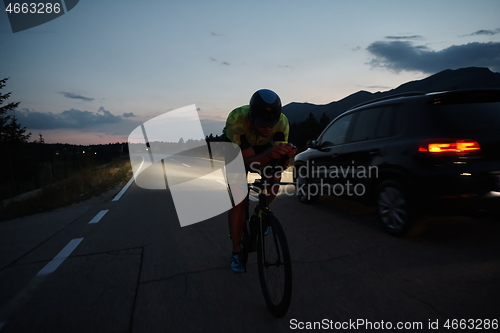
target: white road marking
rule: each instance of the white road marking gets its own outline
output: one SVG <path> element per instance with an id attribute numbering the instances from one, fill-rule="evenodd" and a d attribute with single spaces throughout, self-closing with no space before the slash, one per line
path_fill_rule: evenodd
<path id="1" fill-rule="evenodd" d="M 72 239 L 56 256 L 55 256 L 53 260 L 48 263 L 44 268 L 37 273 L 37 276 L 43 276 L 54 272 L 59 266 L 73 251 L 80 243 L 83 239 L 83 238 Z"/>
<path id="2" fill-rule="evenodd" d="M 78 238 L 72 240 L 43 268 L 36 275 L 24 288 L 5 304 L 0 310 L 0 330 L 6 325 L 7 321 L 13 313 L 18 312 L 22 307 L 33 295 L 40 284 L 52 273 L 57 269 L 60 265 L 73 251 L 80 243 L 84 238 Z"/>
<path id="3" fill-rule="evenodd" d="M 122 189 L 112 200 L 113 201 L 118 201 L 121 197 L 126 191 L 130 186 L 134 180 L 134 179 L 133 175 L 132 177 L 128 182 Z"/>
<path id="4" fill-rule="evenodd" d="M 103 210 L 99 212 L 89 223 L 90 224 L 99 222 L 102 218 L 109 210 Z"/>
<path id="5" fill-rule="evenodd" d="M 132 177 L 128 182 L 116 196 L 111 200 L 114 201 L 118 201 L 121 197 L 131 185 L 134 180 L 136 175 L 138 176 L 140 173 L 145 160 L 144 161 L 144 157 L 142 157 L 142 161 L 138 169 L 137 170 L 136 174 L 132 176 Z"/>
<path id="6" fill-rule="evenodd" d="M 187 167 L 192 167 L 186 164 L 183 163 L 181 164 Z"/>

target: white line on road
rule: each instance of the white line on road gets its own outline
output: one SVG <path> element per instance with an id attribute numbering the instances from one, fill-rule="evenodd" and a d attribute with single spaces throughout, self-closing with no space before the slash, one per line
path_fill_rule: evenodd
<path id="1" fill-rule="evenodd" d="M 103 210 L 99 212 L 89 223 L 90 224 L 99 222 L 102 218 L 109 210 Z"/>
<path id="2" fill-rule="evenodd" d="M 139 167 L 136 172 L 128 182 L 122 189 L 115 197 L 112 201 L 118 201 L 121 197 L 131 185 L 133 182 L 136 176 L 138 176 L 140 173 L 145 160 L 143 156 L 142 159 L 142 161 Z"/>
<path id="3" fill-rule="evenodd" d="M 72 239 L 54 258 L 54 259 L 47 264 L 44 268 L 38 272 L 37 276 L 41 276 L 49 274 L 54 272 L 59 266 L 73 251 L 80 243 L 83 239 L 83 238 Z"/>
<path id="4" fill-rule="evenodd" d="M 112 200 L 113 201 L 118 201 L 121 197 L 126 191 L 130 186 L 134 180 L 134 176 L 132 176 L 132 177 L 128 182 L 122 189 Z"/>
<path id="5" fill-rule="evenodd" d="M 192 167 L 186 164 L 183 163 L 181 164 L 187 167 Z"/>
<path id="6" fill-rule="evenodd" d="M 12 314 L 19 311 L 24 304 L 31 298 L 40 284 L 52 273 L 57 269 L 60 265 L 73 251 L 80 243 L 84 238 L 78 238 L 72 240 L 43 268 L 36 275 L 33 280 L 11 299 L 0 309 L 0 330 L 3 328 Z"/>

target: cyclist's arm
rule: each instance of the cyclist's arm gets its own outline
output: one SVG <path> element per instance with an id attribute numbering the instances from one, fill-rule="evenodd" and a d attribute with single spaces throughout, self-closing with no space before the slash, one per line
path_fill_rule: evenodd
<path id="1" fill-rule="evenodd" d="M 256 154 L 252 147 L 242 150 L 242 155 L 245 164 L 249 166 L 253 169 L 258 169 L 268 164 L 271 160 L 280 158 L 284 155 L 289 156 L 294 156 L 289 154 L 296 152 L 296 148 L 290 144 L 282 144 L 276 145 L 260 154 Z"/>
<path id="2" fill-rule="evenodd" d="M 272 159 L 270 152 L 270 149 L 269 149 L 265 151 L 260 154 L 255 154 L 253 147 L 250 147 L 243 150 L 242 151 L 242 155 L 245 165 L 249 166 L 251 170 L 257 170 L 264 166 L 268 164 Z"/>

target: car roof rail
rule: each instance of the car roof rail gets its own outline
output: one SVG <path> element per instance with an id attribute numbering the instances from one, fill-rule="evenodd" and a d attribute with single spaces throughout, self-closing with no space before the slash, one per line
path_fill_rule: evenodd
<path id="1" fill-rule="evenodd" d="M 427 93 L 420 91 L 413 91 L 409 92 L 391 95 L 384 97 L 379 98 L 364 102 L 356 105 L 348 109 L 349 110 L 373 103 L 391 99 L 396 98 L 407 97 L 424 95 Z"/>

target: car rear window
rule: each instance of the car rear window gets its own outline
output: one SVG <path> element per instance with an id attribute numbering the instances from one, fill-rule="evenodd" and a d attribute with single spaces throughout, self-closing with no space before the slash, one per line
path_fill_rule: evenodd
<path id="1" fill-rule="evenodd" d="M 491 136 L 493 135 L 500 136 L 500 102 L 492 102 L 490 103 L 476 103 L 462 104 L 436 105 L 434 114 L 439 127 L 445 132 L 458 137 L 468 136 Z"/>

